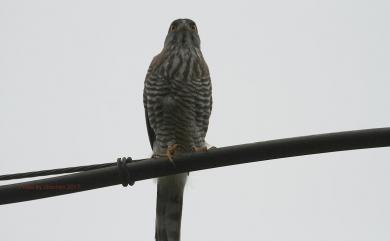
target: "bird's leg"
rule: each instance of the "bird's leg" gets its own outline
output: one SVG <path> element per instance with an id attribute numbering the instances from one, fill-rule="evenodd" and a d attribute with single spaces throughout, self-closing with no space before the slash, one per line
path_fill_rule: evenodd
<path id="1" fill-rule="evenodd" d="M 172 158 L 176 151 L 176 150 L 179 146 L 178 144 L 174 144 L 169 146 L 168 147 L 166 151 L 166 155 L 169 160 L 173 163 L 173 158 Z"/>

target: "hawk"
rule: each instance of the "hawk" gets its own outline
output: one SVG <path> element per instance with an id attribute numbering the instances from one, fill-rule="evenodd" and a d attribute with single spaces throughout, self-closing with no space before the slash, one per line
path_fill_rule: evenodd
<path id="1" fill-rule="evenodd" d="M 200 47 L 200 40 L 195 22 L 189 19 L 177 19 L 171 23 L 162 51 L 152 60 L 145 79 L 143 98 L 148 135 L 154 156 L 165 156 L 172 162 L 175 154 L 187 152 L 198 152 L 207 150 L 205 140 L 212 108 L 211 81 L 208 67 L 203 57 Z M 155 237 L 157 241 L 179 241 L 184 188 L 188 173 L 162 177 L 157 179 L 157 197 Z"/>

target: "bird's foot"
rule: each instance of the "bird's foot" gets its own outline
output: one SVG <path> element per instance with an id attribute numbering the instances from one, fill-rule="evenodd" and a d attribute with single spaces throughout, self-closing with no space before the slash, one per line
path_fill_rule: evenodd
<path id="1" fill-rule="evenodd" d="M 181 145 L 179 144 L 173 144 L 169 146 L 168 147 L 165 152 L 166 153 L 155 153 L 152 155 L 152 159 L 153 158 L 167 157 L 170 162 L 176 167 L 176 166 L 174 162 L 173 157 L 177 151 L 177 149 L 181 147 Z"/>
<path id="2" fill-rule="evenodd" d="M 169 160 L 174 164 L 173 160 L 173 156 L 176 152 L 177 148 L 181 145 L 177 144 L 175 144 L 168 146 L 168 147 L 166 151 L 166 155 Z"/>
<path id="3" fill-rule="evenodd" d="M 206 146 L 202 146 L 204 147 L 192 147 L 192 152 L 207 152 L 207 150 L 208 150 Z"/>

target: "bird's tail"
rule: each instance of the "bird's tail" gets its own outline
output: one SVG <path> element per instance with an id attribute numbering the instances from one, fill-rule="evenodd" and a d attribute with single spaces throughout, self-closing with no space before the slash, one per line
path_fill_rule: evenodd
<path id="1" fill-rule="evenodd" d="M 157 189 L 157 196 L 156 219 L 156 226 L 155 237 L 156 241 L 180 241 L 180 232 L 182 212 L 183 198 L 184 187 L 186 182 L 187 174 L 184 174 L 180 174 L 158 178 Z"/>

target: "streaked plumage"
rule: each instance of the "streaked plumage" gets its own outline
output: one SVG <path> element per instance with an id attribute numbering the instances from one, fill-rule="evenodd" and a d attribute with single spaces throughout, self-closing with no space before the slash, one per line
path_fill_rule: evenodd
<path id="1" fill-rule="evenodd" d="M 200 41 L 195 23 L 188 19 L 177 19 L 171 25 L 165 41 L 163 50 L 153 60 L 150 66 L 145 80 L 144 93 L 144 103 L 146 120 L 150 143 L 155 155 L 170 154 L 171 149 L 177 152 L 188 152 L 205 148 L 205 137 L 207 130 L 212 106 L 211 85 L 208 67 L 203 58 L 200 48 Z M 180 241 L 180 228 L 184 186 L 187 174 L 158 178 L 157 208 L 156 219 L 156 241 Z"/>

